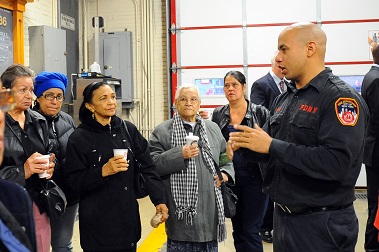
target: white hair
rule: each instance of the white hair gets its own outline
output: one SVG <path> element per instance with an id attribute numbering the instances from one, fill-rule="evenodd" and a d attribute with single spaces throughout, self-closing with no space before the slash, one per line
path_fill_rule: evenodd
<path id="1" fill-rule="evenodd" d="M 175 100 L 178 99 L 179 96 L 182 89 L 195 89 L 197 92 L 198 96 L 198 100 L 201 100 L 200 93 L 198 88 L 195 84 L 189 83 L 183 83 L 182 85 L 178 86 L 175 94 Z"/>

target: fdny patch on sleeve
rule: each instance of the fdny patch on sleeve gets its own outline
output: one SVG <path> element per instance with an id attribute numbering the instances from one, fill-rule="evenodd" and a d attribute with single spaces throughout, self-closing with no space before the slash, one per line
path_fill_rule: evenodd
<path id="1" fill-rule="evenodd" d="M 351 126 L 355 126 L 358 120 L 359 112 L 359 108 L 358 104 L 356 100 L 352 98 L 339 98 L 335 103 L 335 110 L 337 117 L 341 123 L 342 125 Z"/>

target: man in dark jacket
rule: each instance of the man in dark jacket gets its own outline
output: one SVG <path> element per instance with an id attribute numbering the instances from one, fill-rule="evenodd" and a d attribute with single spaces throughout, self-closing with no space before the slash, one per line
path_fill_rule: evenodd
<path id="1" fill-rule="evenodd" d="M 369 117 L 367 105 L 361 96 L 349 85 L 334 75 L 330 69 L 325 67 L 326 35 L 317 25 L 310 23 L 296 23 L 283 30 L 278 39 L 278 53 L 276 60 L 287 79 L 291 80 L 285 93 L 277 98 L 271 110 L 272 116 L 264 128 L 266 132 L 256 125 L 253 129 L 246 126 L 234 125 L 236 129 L 244 131 L 231 133 L 229 146 L 233 149 L 244 147 L 260 153 L 269 154 L 263 188 L 275 202 L 273 243 L 274 251 L 310 252 L 329 251 L 355 251 L 358 234 L 358 223 L 353 204 L 355 197 L 354 187 L 361 169 L 365 134 Z M 229 157 L 233 152 L 229 149 Z"/>
<path id="2" fill-rule="evenodd" d="M 268 109 L 270 109 L 273 103 L 275 98 L 287 90 L 286 82 L 284 79 L 284 75 L 275 60 L 276 53 L 275 56 L 271 59 L 271 63 L 272 67 L 271 71 L 264 76 L 254 82 L 251 89 L 250 100 L 253 103 L 265 106 Z M 263 220 L 263 223 L 260 229 L 260 234 L 264 242 L 272 243 L 273 218 L 274 204 L 270 198 L 269 200 L 265 216 Z"/>
<path id="3" fill-rule="evenodd" d="M 268 109 L 270 109 L 273 102 L 276 97 L 282 93 L 287 90 L 286 82 L 284 79 L 284 75 L 279 67 L 275 60 L 275 55 L 271 61 L 272 68 L 269 73 L 255 81 L 252 86 L 251 91 L 250 97 L 250 101 L 255 104 L 264 106 Z"/>
<path id="4" fill-rule="evenodd" d="M 365 144 L 365 148 L 363 160 L 366 170 L 368 204 L 368 217 L 365 236 L 365 244 L 364 246 L 366 251 L 379 251 L 378 232 L 377 228 L 373 225 L 378 208 L 379 173 L 379 147 L 378 143 L 379 137 L 379 44 L 377 44 L 372 48 L 373 64 L 369 72 L 365 76 L 362 83 L 362 95 L 368 105 L 370 113 L 370 122 L 368 126 Z"/>

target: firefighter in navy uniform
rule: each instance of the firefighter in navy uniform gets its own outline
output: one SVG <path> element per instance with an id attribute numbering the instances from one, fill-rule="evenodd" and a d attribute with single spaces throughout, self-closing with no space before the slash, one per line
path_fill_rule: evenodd
<path id="1" fill-rule="evenodd" d="M 288 27 L 279 35 L 278 44 L 279 52 L 276 59 L 286 78 L 290 80 L 287 91 L 279 96 L 273 105 L 269 122 L 261 129 L 257 125 L 253 128 L 235 124 L 235 128 L 244 132 L 232 133 L 228 144 L 229 148 L 228 155 L 232 157 L 231 149 L 244 147 L 260 153 L 268 154 L 268 165 L 262 166 L 266 171 L 263 187 L 276 204 L 274 215 L 274 251 L 306 252 L 335 251 L 354 252 L 358 234 L 358 222 L 353 205 L 355 184 L 361 169 L 365 133 L 368 122 L 368 108 L 362 97 L 354 89 L 334 75 L 330 69 L 325 67 L 326 35 L 317 25 L 309 23 L 297 23 Z"/>

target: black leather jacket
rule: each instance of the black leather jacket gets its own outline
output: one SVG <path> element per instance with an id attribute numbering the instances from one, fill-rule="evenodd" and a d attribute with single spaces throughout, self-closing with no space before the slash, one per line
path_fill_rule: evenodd
<path id="1" fill-rule="evenodd" d="M 44 114 L 38 110 L 39 108 L 38 104 L 33 108 L 43 116 L 44 116 L 47 121 L 48 126 L 49 138 L 52 145 L 51 153 L 55 153 L 56 160 L 56 164 L 54 170 L 53 176 L 52 178 L 65 193 L 67 200 L 67 204 L 70 205 L 74 204 L 78 202 L 78 198 L 69 188 L 64 178 L 65 165 L 66 159 L 66 151 L 68 139 L 70 135 L 75 129 L 75 125 L 73 120 L 71 116 L 61 110 L 56 116 L 49 116 Z"/>
<path id="2" fill-rule="evenodd" d="M 254 124 L 258 124 L 258 126 L 262 128 L 264 124 L 268 121 L 270 117 L 270 113 L 268 109 L 261 105 L 254 104 L 247 100 L 248 104 L 247 110 L 245 116 L 247 123 L 248 127 L 254 127 Z M 230 107 L 228 103 L 226 105 L 215 108 L 212 115 L 212 121 L 218 124 L 221 130 L 225 127 L 230 124 Z M 256 153 L 249 150 L 245 148 L 241 148 L 244 157 L 247 162 L 251 163 L 266 162 L 268 157 L 267 155 Z"/>
<path id="3" fill-rule="evenodd" d="M 23 136 L 19 127 L 12 127 L 13 119 L 7 114 L 5 118 L 4 145 L 5 146 L 3 163 L 0 167 L 0 178 L 15 182 L 25 187 L 33 200 L 42 212 L 44 211 L 42 203 L 39 198 L 39 193 L 42 189 L 42 184 L 45 180 L 39 179 L 38 174 L 34 174 L 29 178 L 25 180 L 24 163 L 32 153 L 26 154 L 26 150 L 22 143 L 21 136 Z M 38 113 L 28 108 L 25 112 L 26 119 L 24 124 L 28 124 L 34 137 L 39 142 L 34 145 L 41 147 L 35 150 L 43 154 L 48 154 L 51 148 L 50 142 L 49 141 L 47 125 L 45 118 Z"/>
<path id="4" fill-rule="evenodd" d="M 247 111 L 245 117 L 247 119 L 248 125 L 249 127 L 253 127 L 255 123 L 262 127 L 270 117 L 270 113 L 268 109 L 261 105 L 257 105 L 246 100 L 247 103 L 248 101 L 248 106 Z M 220 128 L 221 129 L 230 124 L 230 113 L 229 104 L 226 104 L 226 105 L 218 107 L 213 111 L 212 120 L 218 124 Z"/>

